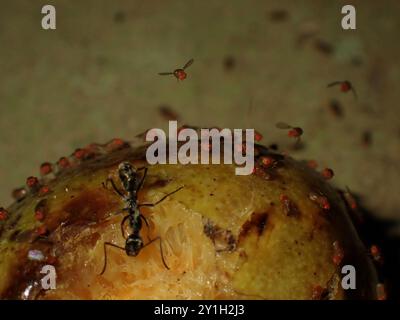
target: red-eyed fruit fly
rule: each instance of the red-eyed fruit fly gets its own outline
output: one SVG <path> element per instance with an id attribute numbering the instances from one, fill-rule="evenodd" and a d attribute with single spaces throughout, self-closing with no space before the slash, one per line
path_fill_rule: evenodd
<path id="1" fill-rule="evenodd" d="M 279 129 L 283 129 L 288 130 L 288 135 L 289 137 L 297 139 L 296 143 L 300 141 L 300 138 L 303 134 L 303 129 L 299 127 L 294 127 L 286 123 L 282 122 L 278 122 L 275 126 Z"/>
<path id="2" fill-rule="evenodd" d="M 372 245 L 370 248 L 370 253 L 372 257 L 377 263 L 382 264 L 383 264 L 383 257 L 380 248 L 376 245 Z"/>
<path id="3" fill-rule="evenodd" d="M 349 188 L 346 185 L 346 190 L 343 195 L 344 195 L 346 201 L 349 207 L 353 210 L 354 210 L 358 209 L 358 205 L 356 200 L 352 194 Z"/>
<path id="4" fill-rule="evenodd" d="M 344 251 L 342 247 L 338 241 L 336 241 L 333 243 L 333 247 L 334 253 L 332 259 L 334 264 L 337 266 L 339 266 L 341 263 L 344 257 Z"/>
<path id="5" fill-rule="evenodd" d="M 193 64 L 194 60 L 195 59 L 190 59 L 183 67 L 179 69 L 176 69 L 172 72 L 162 72 L 158 74 L 161 75 L 173 75 L 177 78 L 178 82 L 180 79 L 181 81 L 187 78 L 187 74 L 185 71 L 189 66 Z"/>
<path id="6" fill-rule="evenodd" d="M 322 287 L 323 286 L 317 285 L 312 288 L 312 300 L 322 300 L 326 298 L 328 291 L 327 289 Z"/>
<path id="7" fill-rule="evenodd" d="M 346 81 L 336 81 L 328 84 L 327 86 L 328 88 L 331 87 L 335 86 L 340 85 L 340 90 L 344 93 L 348 93 L 346 92 L 352 91 L 354 95 L 354 96 L 357 100 L 357 94 L 353 86 L 349 81 L 345 80 Z"/>
<path id="8" fill-rule="evenodd" d="M 386 290 L 384 284 L 380 283 L 378 283 L 376 287 L 377 300 L 387 300 L 387 295 Z"/>
<path id="9" fill-rule="evenodd" d="M 309 199 L 319 205 L 319 207 L 325 210 L 330 210 L 331 207 L 329 202 L 328 198 L 322 195 L 315 192 L 310 192 L 309 195 Z"/>
<path id="10" fill-rule="evenodd" d="M 329 168 L 326 168 L 321 171 L 321 174 L 324 179 L 328 180 L 333 178 L 334 174 L 333 170 Z"/>
<path id="11" fill-rule="evenodd" d="M 254 140 L 257 142 L 261 141 L 263 139 L 263 135 L 257 131 L 255 129 L 254 134 Z"/>
<path id="12" fill-rule="evenodd" d="M 6 220 L 7 219 L 9 215 L 7 210 L 2 207 L 0 207 L 0 221 Z"/>

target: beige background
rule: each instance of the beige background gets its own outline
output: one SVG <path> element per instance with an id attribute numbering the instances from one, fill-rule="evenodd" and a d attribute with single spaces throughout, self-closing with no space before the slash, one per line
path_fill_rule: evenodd
<path id="1" fill-rule="evenodd" d="M 166 104 L 181 115 L 182 122 L 199 126 L 254 127 L 265 135 L 265 143 L 279 142 L 285 150 L 289 142 L 285 133 L 273 127 L 277 120 L 304 127 L 305 150 L 292 152 L 296 158 L 315 158 L 323 166 L 332 167 L 336 173 L 334 181 L 340 187 L 348 186 L 363 197 L 367 206 L 377 215 L 385 217 L 399 217 L 400 155 L 399 85 L 400 27 L 400 1 L 350 1 L 357 7 L 357 31 L 343 31 L 340 26 L 341 8 L 347 1 L 180 1 L 155 0 L 151 1 L 51 1 L 57 8 L 57 31 L 41 30 L 41 7 L 47 1 L 1 0 L 0 26 L 0 204 L 10 204 L 10 191 L 23 183 L 28 175 L 37 175 L 40 163 L 55 160 L 90 142 L 103 142 L 113 137 L 129 138 L 151 127 L 166 128 L 167 122 L 159 115 L 158 106 Z M 180 84 L 171 77 L 160 77 L 157 73 L 179 67 L 192 57 L 196 60 L 188 71 L 189 78 Z M 352 95 L 340 93 L 339 88 L 325 88 L 328 82 L 345 79 L 352 80 L 360 98 L 356 101 Z M 337 98 L 344 108 L 344 118 L 335 118 L 327 107 L 332 98 Z M 369 129 L 372 134 L 372 145 L 366 148 L 361 145 L 361 133 Z M 285 9 L 288 16 L 280 22 L 271 18 L 271 11 Z M 331 45 L 332 52 L 317 50 L 317 38 Z M 236 63 L 231 70 L 225 70 L 224 58 L 232 56 Z M 313 35 L 300 45 L 298 38 L 305 34 Z"/>

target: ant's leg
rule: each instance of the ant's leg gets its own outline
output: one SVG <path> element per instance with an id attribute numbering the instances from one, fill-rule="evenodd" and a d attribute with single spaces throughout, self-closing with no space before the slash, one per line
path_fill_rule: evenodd
<path id="1" fill-rule="evenodd" d="M 147 219 L 141 214 L 140 213 L 140 218 L 144 221 L 148 229 L 149 229 L 149 225 Z M 148 234 L 147 236 L 149 241 L 151 241 L 150 237 L 149 236 Z"/>
<path id="2" fill-rule="evenodd" d="M 147 174 L 148 170 L 148 168 L 146 167 L 144 167 L 144 171 L 143 176 L 138 186 L 137 190 L 140 190 L 143 184 Z M 138 170 L 140 170 L 139 168 Z"/>
<path id="3" fill-rule="evenodd" d="M 125 235 L 124 229 L 124 225 L 126 220 L 129 219 L 130 216 L 128 215 L 126 216 L 122 219 L 120 227 L 121 227 L 121 233 L 125 240 L 126 239 L 128 238 Z"/>
<path id="4" fill-rule="evenodd" d="M 124 195 L 116 186 L 113 179 L 111 178 L 107 178 L 106 183 L 102 182 L 103 187 L 106 189 L 108 189 L 107 187 L 108 183 L 111 183 L 112 186 L 114 191 L 119 195 L 124 198 L 125 197 Z"/>
<path id="5" fill-rule="evenodd" d="M 104 256 L 105 256 L 103 269 L 102 270 L 100 274 L 101 275 L 103 275 L 106 269 L 107 263 L 107 254 L 106 247 L 107 245 L 113 247 L 120 249 L 125 251 L 125 248 L 119 246 L 109 242 L 105 242 L 103 247 L 104 249 Z"/>
<path id="6" fill-rule="evenodd" d="M 146 203 L 140 204 L 139 203 L 138 208 L 143 207 L 153 207 L 160 203 L 168 197 L 182 189 L 184 187 L 181 187 L 176 190 L 166 195 L 156 202 L 154 203 Z"/>
<path id="7" fill-rule="evenodd" d="M 144 245 L 142 249 L 154 242 L 158 240 L 160 240 L 160 248 L 161 258 L 163 263 L 167 270 L 171 270 L 170 269 L 166 263 L 166 260 L 165 262 L 162 246 L 162 241 L 160 237 L 157 237 L 151 240 L 145 245 Z"/>

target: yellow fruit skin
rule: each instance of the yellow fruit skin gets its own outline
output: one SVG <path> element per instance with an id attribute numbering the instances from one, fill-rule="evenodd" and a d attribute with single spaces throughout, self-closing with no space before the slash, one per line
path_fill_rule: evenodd
<path id="1" fill-rule="evenodd" d="M 143 208 L 142 213 L 149 223 L 149 228 L 144 223 L 140 234 L 145 242 L 160 236 L 164 257 L 170 270 L 166 269 L 161 260 L 160 241 L 156 241 L 141 250 L 138 256 L 129 258 L 123 250 L 107 247 L 107 267 L 104 274 L 100 275 L 104 262 L 104 242 L 110 242 L 123 247 L 125 242 L 121 234 L 120 223 L 125 214 L 121 212 L 125 201 L 113 191 L 102 186 L 108 177 L 112 178 L 121 189 L 117 173 L 118 163 L 128 160 L 137 167 L 144 166 L 144 147 L 127 148 L 84 161 L 77 166 L 65 170 L 48 182 L 51 192 L 42 197 L 34 193 L 9 208 L 10 218 L 0 223 L 0 297 L 8 299 L 259 299 L 312 299 L 314 286 L 329 287 L 329 299 L 375 299 L 376 273 L 354 228 L 338 193 L 315 172 L 290 158 L 282 156 L 271 180 L 259 175 L 236 176 L 233 165 L 151 165 L 144 186 L 139 193 L 139 202 L 152 203 L 183 185 L 182 189 L 153 208 Z M 342 291 L 340 268 L 333 263 L 334 241 L 342 243 L 344 254 L 343 264 L 355 265 L 357 273 L 357 290 Z M 44 264 L 53 264 L 57 272 L 57 289 L 45 291 L 31 284 L 43 277 L 39 270 Z M 309 193 L 319 191 L 328 198 L 332 209 L 324 210 L 309 198 Z M 44 221 L 36 221 L 34 215 L 36 204 L 46 198 L 46 215 Z M 35 262 L 27 259 L 28 250 L 42 250 L 47 261 Z M 281 200 L 283 194 L 299 209 L 296 215 L 289 215 Z M 49 231 L 47 236 L 39 237 L 34 231 L 43 224 Z"/>

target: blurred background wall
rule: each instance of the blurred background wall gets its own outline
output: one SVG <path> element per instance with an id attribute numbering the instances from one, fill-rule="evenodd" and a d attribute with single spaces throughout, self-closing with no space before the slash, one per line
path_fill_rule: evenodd
<path id="1" fill-rule="evenodd" d="M 341 27 L 341 7 L 350 2 L 317 0 L 301 1 L 274 0 L 188 1 L 143 0 L 125 1 L 73 1 L 1 0 L 0 28 L 0 203 L 4 206 L 11 202 L 10 191 L 25 182 L 27 176 L 38 174 L 38 166 L 45 161 L 56 161 L 60 156 L 68 155 L 76 148 L 92 142 L 104 142 L 114 137 L 129 139 L 149 128 L 157 127 L 166 128 L 168 123 L 159 112 L 160 106 L 167 106 L 180 116 L 180 122 L 200 126 L 255 128 L 262 133 L 266 144 L 278 143 L 283 151 L 291 146 L 285 132 L 275 128 L 275 122 L 282 121 L 304 128 L 304 148 L 290 153 L 297 158 L 317 160 L 321 167 L 332 167 L 335 172 L 334 184 L 342 188 L 346 186 L 361 196 L 367 208 L 377 216 L 387 218 L 399 218 L 400 196 L 400 130 L 399 109 L 400 1 L 351 0 L 357 11 L 357 30 L 344 31 Z M 49 3 L 57 9 L 57 30 L 47 32 L 41 28 L 41 7 Z M 179 84 L 173 77 L 159 76 L 158 72 L 173 70 L 191 58 L 196 61 L 188 70 L 188 78 Z M 341 93 L 339 87 L 327 88 L 327 84 L 336 80 L 350 80 L 357 91 L 358 100 L 350 93 Z"/>

